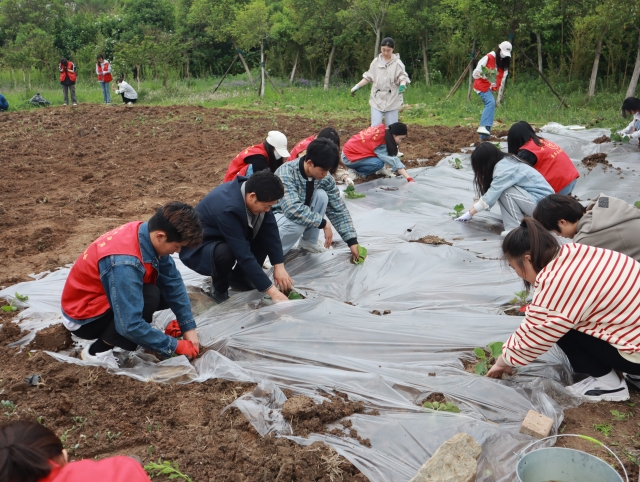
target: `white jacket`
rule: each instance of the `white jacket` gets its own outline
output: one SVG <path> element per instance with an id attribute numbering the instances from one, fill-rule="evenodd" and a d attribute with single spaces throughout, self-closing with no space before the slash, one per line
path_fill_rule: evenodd
<path id="1" fill-rule="evenodd" d="M 114 92 L 117 94 L 124 94 L 125 97 L 129 99 L 135 99 L 139 98 L 137 93 L 132 86 L 125 81 L 122 81 L 119 85 L 117 90 Z"/>
<path id="2" fill-rule="evenodd" d="M 372 83 L 370 102 L 371 107 L 383 112 L 392 111 L 398 109 L 403 103 L 403 96 L 398 91 L 400 85 L 409 84 L 410 80 L 404 65 L 400 59 L 398 54 L 393 54 L 389 62 L 385 63 L 381 53 L 372 62 L 368 71 L 363 74 L 363 78 Z"/>
<path id="3" fill-rule="evenodd" d="M 619 134 L 626 135 L 630 136 L 630 140 L 637 144 L 640 139 L 640 111 L 634 115 L 634 116 L 630 124 L 626 128 L 619 131 Z"/>

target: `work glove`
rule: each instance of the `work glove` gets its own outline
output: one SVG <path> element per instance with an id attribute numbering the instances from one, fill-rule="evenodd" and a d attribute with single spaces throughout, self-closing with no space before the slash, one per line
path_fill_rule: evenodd
<path id="1" fill-rule="evenodd" d="M 344 181 L 347 186 L 351 185 L 352 186 L 354 185 L 354 181 L 349 177 L 346 177 Z"/>
<path id="2" fill-rule="evenodd" d="M 178 355 L 184 355 L 191 359 L 196 358 L 199 353 L 199 349 L 195 347 L 191 341 L 187 340 L 178 340 L 177 349 L 176 347 L 175 353 Z"/>
<path id="3" fill-rule="evenodd" d="M 473 218 L 468 210 L 466 213 L 459 217 L 454 220 L 458 221 L 462 221 L 465 222 L 470 220 Z"/>
<path id="4" fill-rule="evenodd" d="M 356 93 L 359 88 L 360 87 L 356 84 L 351 90 L 350 93 L 352 97 L 355 96 Z"/>
<path id="5" fill-rule="evenodd" d="M 400 85 L 398 91 L 398 92 L 402 94 L 406 89 L 406 85 Z"/>
<path id="6" fill-rule="evenodd" d="M 492 91 L 497 91 L 498 89 L 497 85 L 494 83 L 492 83 L 490 88 L 491 88 Z"/>
<path id="7" fill-rule="evenodd" d="M 413 178 L 412 177 L 409 177 L 405 179 L 408 181 L 406 182 L 413 183 L 415 182 Z"/>
<path id="8" fill-rule="evenodd" d="M 182 336 L 181 328 L 180 327 L 177 321 L 178 320 L 172 320 L 166 327 L 164 332 L 165 334 L 174 338 L 178 338 L 178 337 Z"/>

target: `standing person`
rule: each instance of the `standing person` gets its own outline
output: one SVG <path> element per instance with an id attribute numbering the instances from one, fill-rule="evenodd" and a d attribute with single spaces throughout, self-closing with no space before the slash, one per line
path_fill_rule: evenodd
<path id="1" fill-rule="evenodd" d="M 571 194 L 580 175 L 568 155 L 557 145 L 537 135 L 529 123 L 520 121 L 511 126 L 508 133 L 508 152 L 519 157 L 541 173 L 557 194 Z"/>
<path id="2" fill-rule="evenodd" d="M 231 162 L 224 177 L 223 182 L 227 182 L 232 180 L 237 176 L 241 176 L 250 177 L 252 174 L 262 170 L 269 169 L 273 174 L 282 163 L 284 159 L 289 158 L 290 154 L 287 148 L 287 139 L 285 135 L 278 131 L 269 131 L 266 140 L 260 144 L 249 147 L 238 154 Z"/>
<path id="3" fill-rule="evenodd" d="M 398 122 L 398 112 L 403 103 L 403 93 L 406 89 L 410 79 L 398 54 L 394 54 L 395 44 L 393 38 L 384 38 L 381 43 L 381 53 L 371 62 L 369 70 L 363 74 L 363 79 L 350 90 L 353 97 L 358 89 L 369 83 L 373 83 L 370 96 L 371 116 L 371 127 L 377 126 L 382 123 L 383 116 L 387 126 Z"/>
<path id="4" fill-rule="evenodd" d="M 111 102 L 109 85 L 112 80 L 111 65 L 109 61 L 104 59 L 104 55 L 100 54 L 97 57 L 96 69 L 96 73 L 98 77 L 98 81 L 101 87 L 103 95 L 103 103 L 110 104 Z"/>
<path id="5" fill-rule="evenodd" d="M 69 60 L 62 58 L 59 65 L 60 77 L 60 82 L 63 89 L 64 101 L 64 105 L 68 105 L 69 101 L 69 91 L 71 94 L 71 99 L 73 106 L 77 106 L 77 100 L 75 90 L 75 84 L 77 79 L 76 68 L 75 64 Z"/>
<path id="6" fill-rule="evenodd" d="M 7 111 L 9 108 L 9 104 L 5 97 L 1 94 L 0 95 L 0 111 Z"/>
<path id="7" fill-rule="evenodd" d="M 586 208 L 574 198 L 566 195 L 553 194 L 541 200 L 534 211 L 533 217 L 549 231 L 555 231 L 558 235 L 571 239 L 576 243 L 585 244 L 619 252 L 628 256 L 640 262 L 640 210 L 617 198 L 601 194 Z"/>
<path id="8" fill-rule="evenodd" d="M 199 246 L 180 251 L 180 258 L 186 266 L 204 276 L 211 276 L 212 297 L 220 304 L 229 298 L 228 290 L 231 282 L 245 290 L 256 289 L 267 294 L 275 301 L 284 301 L 288 299 L 280 290 L 287 292 L 293 287 L 293 282 L 284 267 L 284 260 L 278 227 L 271 208 L 284 194 L 284 188 L 280 179 L 268 170 L 263 170 L 250 177 L 237 176 L 232 181 L 221 184 L 208 193 L 195 208 L 204 227 L 204 240 Z M 261 268 L 268 257 L 274 268 L 274 284 Z"/>
<path id="9" fill-rule="evenodd" d="M 306 150 L 309 144 L 316 138 L 327 138 L 334 142 L 338 148 L 338 152 L 340 152 L 340 138 L 338 132 L 332 127 L 326 127 L 320 131 L 317 135 L 310 136 L 304 139 L 294 146 L 290 153 L 288 162 L 295 160 L 306 154 Z M 355 184 L 349 176 L 347 169 L 339 155 L 338 156 L 338 163 L 330 171 L 336 182 L 351 185 Z"/>
<path id="10" fill-rule="evenodd" d="M 124 105 L 131 105 L 137 103 L 138 95 L 134 88 L 129 84 L 121 77 L 116 80 L 118 86 L 114 94 L 121 94 L 123 101 Z"/>
<path id="11" fill-rule="evenodd" d="M 473 87 L 475 91 L 483 101 L 484 107 L 477 132 L 480 136 L 480 140 L 487 140 L 490 136 L 490 131 L 493 124 L 495 111 L 496 101 L 492 92 L 498 91 L 503 82 L 505 82 L 508 75 L 508 70 L 510 65 L 512 46 L 507 40 L 498 45 L 495 51 L 489 53 L 480 59 L 472 75 L 474 79 Z"/>
<path id="12" fill-rule="evenodd" d="M 633 116 L 633 118 L 628 126 L 617 133 L 628 136 L 630 138 L 630 142 L 637 144 L 640 140 L 640 99 L 633 97 L 628 97 L 623 102 L 621 110 L 623 117 Z"/>
<path id="13" fill-rule="evenodd" d="M 321 252 L 331 247 L 333 235 L 331 226 L 324 216 L 326 215 L 350 249 L 354 261 L 359 258 L 357 235 L 348 210 L 338 190 L 334 178 L 327 174 L 336 163 L 339 150 L 333 142 L 325 138 L 317 138 L 309 144 L 306 154 L 295 161 L 286 163 L 277 170 L 276 174 L 283 182 L 285 194 L 273 208 L 278 227 L 284 255 L 298 242 L 300 247 L 313 252 Z M 318 241 L 320 230 L 324 231 L 325 240 L 324 245 Z"/>
<path id="14" fill-rule="evenodd" d="M 354 171 L 352 178 L 358 175 L 367 176 L 377 173 L 392 176 L 392 171 L 401 175 L 409 182 L 415 182 L 407 173 L 404 165 L 398 157 L 398 146 L 408 133 L 407 126 L 399 121 L 386 128 L 383 123 L 366 129 L 353 136 L 345 143 L 342 153 L 342 159 L 346 167 Z M 384 166 L 390 166 L 391 171 Z"/>
<path id="15" fill-rule="evenodd" d="M 128 456 L 114 456 L 97 461 L 89 459 L 79 461 L 69 462 L 67 451 L 60 440 L 53 431 L 38 422 L 20 420 L 7 423 L 0 427 L 0 480 L 8 482 L 75 482 L 91 480 L 99 480 L 103 482 L 149 482 L 149 478 L 139 462 Z"/>
<path id="16" fill-rule="evenodd" d="M 482 142 L 473 152 L 471 156 L 471 162 L 474 173 L 474 186 L 480 198 L 469 211 L 456 219 L 458 221 L 468 221 L 477 213 L 492 208 L 495 203 L 499 204 L 503 220 L 504 230 L 501 234 L 505 236 L 519 225 L 525 215 L 531 216 L 538 202 L 546 196 L 553 194 L 553 190 L 543 176 L 517 157 L 510 155 L 506 156 L 493 144 L 489 142 Z"/>
<path id="17" fill-rule="evenodd" d="M 618 252 L 586 245 L 571 243 L 560 246 L 557 238 L 536 221 L 526 217 L 519 227 L 513 230 L 503 241 L 502 250 L 509 264 L 524 281 L 527 288 L 534 286 L 533 300 L 526 310 L 525 319 L 504 345 L 502 354 L 486 376 L 499 378 L 503 373 L 512 373 L 514 367 L 526 366 L 557 344 L 566 354 L 574 372 L 590 375 L 586 379 L 567 387 L 569 391 L 590 401 L 623 401 L 629 398 L 627 381 L 640 387 L 640 263 Z M 626 381 L 618 377 L 616 370 L 626 373 Z"/>
<path id="18" fill-rule="evenodd" d="M 170 357 L 174 353 L 195 359 L 199 352 L 199 343 L 189 299 L 181 276 L 171 256 L 183 247 L 201 243 L 202 228 L 196 212 L 190 205 L 175 201 L 161 206 L 148 222 L 136 221 L 128 223 L 102 235 L 89 246 L 73 265 L 65 283 L 61 299 L 63 322 L 66 328 L 79 338 L 96 341 L 82 350 L 82 360 L 104 364 L 112 368 L 118 368 L 118 360 L 113 354 L 114 346 L 132 352 L 138 345 Z M 173 336 L 151 327 L 154 312 L 171 308 L 178 321 L 171 324 Z M 182 336 L 183 340 L 175 340 L 175 336 Z"/>

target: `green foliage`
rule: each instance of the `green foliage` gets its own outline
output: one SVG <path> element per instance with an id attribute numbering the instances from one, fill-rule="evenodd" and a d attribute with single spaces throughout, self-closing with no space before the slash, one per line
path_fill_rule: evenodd
<path id="1" fill-rule="evenodd" d="M 5 400 L 0 400 L 0 405 L 4 411 L 5 415 L 10 418 L 14 413 L 17 407 L 16 406 L 13 401 Z"/>
<path id="2" fill-rule="evenodd" d="M 456 218 L 460 216 L 464 210 L 465 208 L 463 204 L 461 203 L 453 206 L 454 212 L 448 213 L 454 218 Z"/>
<path id="3" fill-rule="evenodd" d="M 490 352 L 487 356 L 485 349 L 478 347 L 474 348 L 474 353 L 479 360 L 474 369 L 475 374 L 482 376 L 486 375 L 495 362 L 495 361 L 502 353 L 503 342 L 498 341 L 487 344 L 486 349 Z"/>
<path id="4" fill-rule="evenodd" d="M 357 193 L 354 186 L 353 185 L 349 185 L 345 190 L 345 198 L 350 199 L 356 199 L 366 197 L 366 195 L 361 193 Z"/>
<path id="5" fill-rule="evenodd" d="M 610 138 L 611 140 L 616 142 L 620 142 L 624 144 L 628 144 L 630 142 L 630 138 L 628 135 L 624 134 L 619 134 L 616 129 L 611 129 L 611 133 Z"/>
<path id="6" fill-rule="evenodd" d="M 16 299 L 18 299 L 20 301 L 27 301 L 29 299 L 28 295 L 20 295 L 17 291 L 15 294 Z"/>
<path id="7" fill-rule="evenodd" d="M 606 423 L 603 423 L 599 424 L 594 424 L 594 429 L 599 432 L 603 433 L 606 437 L 609 437 L 613 429 L 613 425 Z"/>
<path id="8" fill-rule="evenodd" d="M 639 209 L 640 209 L 640 201 L 636 201 L 634 204 L 634 208 L 635 207 Z"/>
<path id="9" fill-rule="evenodd" d="M 612 415 L 614 420 L 619 421 L 624 421 L 629 419 L 629 417 L 634 416 L 632 412 L 627 413 L 618 411 L 619 410 L 609 410 Z"/>
<path id="10" fill-rule="evenodd" d="M 515 292 L 515 298 L 514 298 L 508 303 L 513 304 L 519 304 L 523 306 L 526 304 L 526 300 L 528 296 L 529 292 L 526 290 L 522 290 L 524 291 Z"/>
<path id="11" fill-rule="evenodd" d="M 177 462 L 172 462 L 168 460 L 162 462 L 160 458 L 157 463 L 155 462 L 151 462 L 144 466 L 145 471 L 152 476 L 166 475 L 170 479 L 181 479 L 187 482 L 193 482 L 193 480 L 187 475 L 180 472 L 178 466 Z"/>
<path id="12" fill-rule="evenodd" d="M 1 309 L 6 312 L 13 312 L 18 310 L 18 307 L 13 304 L 15 300 L 11 300 L 10 304 L 8 305 L 2 306 Z M 20 294 L 16 292 L 15 295 L 15 299 L 19 301 L 27 301 L 29 296 L 25 295 L 20 295 Z"/>
<path id="13" fill-rule="evenodd" d="M 448 162 L 453 168 L 458 170 L 463 169 L 463 166 L 461 160 L 458 158 L 453 159 L 455 160 L 449 160 Z"/>
<path id="14" fill-rule="evenodd" d="M 291 291 L 288 296 L 288 299 L 291 300 L 299 300 L 304 299 L 302 295 L 301 295 L 295 291 Z"/>
<path id="15" fill-rule="evenodd" d="M 496 69 L 490 69 L 483 65 L 481 71 L 482 69 L 482 76 L 492 84 L 496 82 L 497 74 L 497 73 Z"/>
<path id="16" fill-rule="evenodd" d="M 460 413 L 460 408 L 451 402 L 447 402 L 443 403 L 435 401 L 433 402 L 425 402 L 423 405 L 424 408 L 428 408 L 437 411 L 444 411 L 454 413 Z"/>

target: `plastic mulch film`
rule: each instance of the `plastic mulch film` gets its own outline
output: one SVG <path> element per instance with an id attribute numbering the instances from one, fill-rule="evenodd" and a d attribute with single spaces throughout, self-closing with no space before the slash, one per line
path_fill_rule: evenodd
<path id="1" fill-rule="evenodd" d="M 556 347 L 511 378 L 497 381 L 466 372 L 464 362 L 473 362 L 473 348 L 495 341 L 505 341 L 523 318 L 502 315 L 502 309 L 522 287 L 520 279 L 499 259 L 502 225 L 498 207 L 479 214 L 466 224 L 452 221 L 453 206 L 462 203 L 467 209 L 475 202 L 468 152 L 444 158 L 437 167 L 412 170 L 414 185 L 399 179 L 382 179 L 357 186 L 367 197 L 347 201 L 361 243 L 370 253 L 362 266 L 349 264 L 349 250 L 341 241 L 328 251 L 317 255 L 295 250 L 287 257 L 286 266 L 304 299 L 275 305 L 256 291 L 238 294 L 217 307 L 205 293 L 208 281 L 177 262 L 189 291 L 201 342 L 212 348 L 192 364 L 182 355 L 160 362 L 143 352 L 120 353 L 121 369 L 109 371 L 145 381 L 192 383 L 214 378 L 257 383 L 255 390 L 238 398 L 232 405 L 240 409 L 260 434 L 275 433 L 304 445 L 317 441 L 325 442 L 356 465 L 371 481 L 408 481 L 443 442 L 460 431 L 469 434 L 482 444 L 478 481 L 515 481 L 516 453 L 532 440 L 519 432 L 520 423 L 531 408 L 554 419 L 554 431 L 562 422 L 564 409 L 581 403 L 562 387 L 571 382 L 571 372 L 563 352 Z M 640 156 L 635 146 L 591 143 L 608 130 L 575 130 L 552 123 L 542 129 L 543 136 L 565 148 L 581 174 L 574 192 L 583 202 L 605 193 L 633 203 L 639 199 Z M 341 391 L 380 415 L 356 414 L 350 418 L 359 435 L 372 441 L 369 448 L 354 439 L 314 433 L 306 439 L 293 436 L 290 425 L 282 416 L 283 388 L 321 402 L 329 392 Z M 16 292 L 30 296 L 19 316 L 22 328 L 33 331 L 60 320 L 60 296 L 69 267 L 0 291 L 0 297 L 12 298 Z M 460 408 L 460 414 L 435 412 L 419 406 L 431 393 L 441 393 Z M 612 167 L 598 165 L 590 170 L 580 162 L 587 155 L 604 151 Z M 173 317 L 170 310 L 157 315 L 153 324 L 162 329 Z M 433 245 L 415 242 L 426 236 L 438 236 L 450 244 Z M 63 353 L 50 355 L 67 363 L 86 363 Z M 456 157 L 462 160 L 463 169 L 455 169 L 447 162 Z M 28 335 L 16 345 L 28 342 Z"/>

